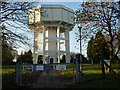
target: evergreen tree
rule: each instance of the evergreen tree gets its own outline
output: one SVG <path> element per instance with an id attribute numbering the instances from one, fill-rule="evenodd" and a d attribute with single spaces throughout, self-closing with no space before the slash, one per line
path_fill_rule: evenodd
<path id="1" fill-rule="evenodd" d="M 30 49 L 26 54 L 27 58 L 27 62 L 30 63 L 34 62 L 31 60 L 33 59 L 32 55 L 32 51 Z"/>
<path id="2" fill-rule="evenodd" d="M 2 41 L 2 64 L 5 65 L 11 64 L 13 61 L 14 56 L 12 52 L 13 48 L 12 50 L 12 46 L 11 48 L 6 41 Z"/>
<path id="3" fill-rule="evenodd" d="M 32 55 L 32 51 L 30 49 L 27 53 L 26 50 L 23 55 L 21 52 L 22 59 L 22 63 L 32 63 L 33 62 L 32 59 L 33 59 Z"/>
<path id="4" fill-rule="evenodd" d="M 110 55 L 110 48 L 107 42 L 106 41 L 104 36 L 101 31 L 98 31 L 96 34 L 95 39 L 92 37 L 88 44 L 87 51 L 87 56 L 89 61 L 93 64 L 93 61 L 95 63 L 99 63 L 101 60 L 101 53 L 103 55 L 103 59 L 109 59 Z"/>
<path id="5" fill-rule="evenodd" d="M 78 63 L 79 65 L 81 63 L 80 58 L 80 54 L 82 57 L 82 63 L 84 64 L 88 63 L 88 61 L 86 57 L 85 56 L 78 53 L 79 54 L 76 54 L 78 59 Z"/>
<path id="6" fill-rule="evenodd" d="M 93 55 L 95 58 L 96 63 L 100 62 L 101 58 L 101 52 L 102 54 L 104 59 L 108 59 L 109 61 L 110 53 L 110 47 L 109 47 L 107 42 L 106 41 L 104 36 L 101 31 L 98 31 L 95 37 L 94 47 L 94 51 L 95 53 Z"/>
<path id="7" fill-rule="evenodd" d="M 87 57 L 88 59 L 91 63 L 92 65 L 94 61 L 93 62 L 94 58 L 94 55 L 93 57 L 94 51 L 94 47 L 93 46 L 94 42 L 94 38 L 93 36 L 89 42 L 88 41 L 87 53 Z"/>
<path id="8" fill-rule="evenodd" d="M 76 54 L 75 52 L 71 52 L 70 54 L 71 60 L 70 58 L 70 63 L 73 63 L 73 60 L 76 60 L 74 58 Z M 75 64 L 75 61 L 74 62 Z"/>

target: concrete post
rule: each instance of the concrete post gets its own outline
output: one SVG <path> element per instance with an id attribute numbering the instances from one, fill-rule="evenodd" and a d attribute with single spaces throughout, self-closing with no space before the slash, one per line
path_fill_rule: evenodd
<path id="1" fill-rule="evenodd" d="M 70 63 L 70 53 L 69 40 L 69 30 L 67 30 L 69 29 L 65 30 L 65 39 L 66 37 L 65 44 L 65 48 L 68 53 L 66 53 L 66 63 Z"/>
<path id="2" fill-rule="evenodd" d="M 39 35 L 36 29 L 34 32 L 34 45 L 33 58 L 33 64 L 37 64 L 38 60 L 38 37 Z"/>
<path id="3" fill-rule="evenodd" d="M 43 28 L 43 64 L 45 64 L 45 36 L 46 38 L 45 33 L 46 30 L 44 25 Z"/>
<path id="4" fill-rule="evenodd" d="M 57 44 L 58 48 L 58 63 L 60 63 L 60 25 L 58 25 L 57 30 L 57 37 L 59 38 L 57 42 L 58 46 Z"/>
<path id="5" fill-rule="evenodd" d="M 57 26 L 56 28 L 54 27 L 50 28 L 52 27 L 48 27 L 46 30 L 46 46 L 45 44 L 46 48 L 45 50 L 48 51 L 48 56 L 49 56 L 54 59 L 54 63 L 58 63 L 57 62 L 56 58 L 58 58 L 58 50 L 57 43 L 58 37 L 56 37 L 57 35 Z M 56 55 L 57 53 L 57 57 Z M 52 51 L 53 51 L 53 52 L 52 53 Z"/>

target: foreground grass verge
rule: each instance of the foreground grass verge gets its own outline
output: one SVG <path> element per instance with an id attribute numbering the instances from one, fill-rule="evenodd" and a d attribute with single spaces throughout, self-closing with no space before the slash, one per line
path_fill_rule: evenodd
<path id="1" fill-rule="evenodd" d="M 85 75 L 80 75 L 79 78 L 80 76 L 79 83 L 78 82 L 77 86 L 73 86 L 72 88 L 120 88 L 119 84 L 120 82 L 113 73 L 106 73 L 106 74 L 105 78 L 102 77 L 102 73 L 101 66 L 100 64 L 93 64 L 95 65 L 85 64 L 87 65 L 83 65 L 83 74 Z M 70 80 L 73 76 L 72 71 L 72 67 L 68 69 L 70 70 L 68 71 L 60 71 L 63 76 L 64 76 L 66 80 Z M 113 64 L 112 66 L 113 70 L 117 73 L 118 76 L 120 76 L 120 70 L 118 64 Z M 75 74 L 76 76 L 76 72 L 75 70 Z"/>
<path id="2" fill-rule="evenodd" d="M 120 83 L 120 81 L 118 81 L 114 74 L 111 74 L 107 73 L 105 79 L 99 79 L 102 77 L 101 66 L 102 65 L 96 64 L 92 64 L 94 65 L 88 64 L 83 64 L 83 72 L 85 74 L 81 76 L 80 74 L 80 81 L 78 85 L 74 86 L 68 86 L 68 88 L 72 87 L 73 88 L 120 88 L 118 84 Z M 8 88 L 17 88 L 20 86 L 16 86 L 15 83 L 15 65 L 6 65 L 8 66 L 3 66 L 2 69 L 2 75 L 3 87 Z M 68 65 L 67 70 L 64 70 L 60 71 L 66 81 L 73 81 L 73 74 L 72 70 L 73 70 L 72 66 L 73 65 L 69 66 Z M 120 70 L 118 65 L 117 64 L 113 64 L 112 67 L 119 76 L 120 76 Z M 75 74 L 76 76 L 76 72 L 75 70 Z M 76 71 L 76 68 L 75 69 Z"/>

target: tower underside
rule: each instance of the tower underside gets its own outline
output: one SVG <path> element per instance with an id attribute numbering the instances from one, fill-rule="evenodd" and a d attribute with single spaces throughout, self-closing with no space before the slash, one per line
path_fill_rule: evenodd
<path id="1" fill-rule="evenodd" d="M 55 63 L 60 63 L 60 57 L 61 55 L 65 55 L 66 57 L 66 63 L 70 63 L 70 53 L 69 38 L 69 31 L 74 27 L 72 26 L 71 26 L 66 23 L 67 24 L 60 22 L 59 23 L 55 25 L 51 24 L 53 25 L 49 24 L 45 25 L 46 24 L 42 25 L 39 25 L 31 26 L 34 30 L 34 44 L 33 59 L 33 63 L 36 64 L 38 63 L 38 57 L 39 55 L 43 55 L 43 64 L 46 64 L 47 58 L 48 57 L 52 58 L 54 64 Z M 42 50 L 40 52 L 39 48 L 39 44 L 40 45 L 42 46 Z M 38 35 L 40 34 L 41 36 Z"/>

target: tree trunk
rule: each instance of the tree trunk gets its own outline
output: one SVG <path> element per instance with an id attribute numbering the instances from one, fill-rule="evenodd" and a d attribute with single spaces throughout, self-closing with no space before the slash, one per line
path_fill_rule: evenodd
<path id="1" fill-rule="evenodd" d="M 105 77 L 105 73 L 104 62 L 103 52 L 101 48 L 101 65 L 103 78 Z"/>
<path id="2" fill-rule="evenodd" d="M 91 64 L 94 64 L 93 59 L 91 60 Z"/>
<path id="3" fill-rule="evenodd" d="M 76 58 L 76 83 L 80 82 L 79 81 L 79 69 L 78 58 Z"/>
<path id="4" fill-rule="evenodd" d="M 101 60 L 100 63 L 101 65 Z"/>
<path id="5" fill-rule="evenodd" d="M 111 65 L 111 60 L 109 60 L 109 64 L 108 64 L 110 67 L 110 68 L 108 68 L 109 73 L 111 73 Z"/>
<path id="6" fill-rule="evenodd" d="M 105 77 L 105 71 L 104 64 L 103 60 L 101 60 L 101 64 L 102 72 L 103 77 Z"/>

